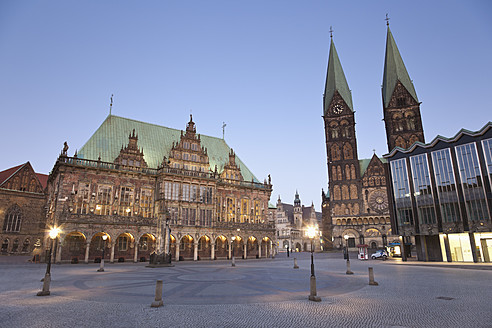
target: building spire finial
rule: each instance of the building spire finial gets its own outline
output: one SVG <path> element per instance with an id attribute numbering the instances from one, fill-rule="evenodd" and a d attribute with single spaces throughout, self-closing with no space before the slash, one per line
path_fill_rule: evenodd
<path id="1" fill-rule="evenodd" d="M 111 115 L 113 102 L 113 93 L 110 98 L 110 110 L 109 115 Z"/>
<path id="2" fill-rule="evenodd" d="M 386 18 L 385 18 L 387 26 L 389 27 L 389 22 L 390 18 L 388 17 L 388 13 L 386 13 Z"/>
<path id="3" fill-rule="evenodd" d="M 225 128 L 227 124 L 224 122 L 223 123 L 222 127 L 223 133 L 223 140 L 225 140 Z"/>
<path id="4" fill-rule="evenodd" d="M 330 31 L 329 29 L 330 35 L 331 40 L 333 37 L 333 30 L 331 25 L 330 27 Z"/>

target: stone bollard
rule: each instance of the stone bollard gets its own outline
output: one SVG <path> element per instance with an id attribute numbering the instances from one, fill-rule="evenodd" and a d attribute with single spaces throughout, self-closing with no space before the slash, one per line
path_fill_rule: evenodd
<path id="1" fill-rule="evenodd" d="M 44 278 L 42 279 L 43 283 L 43 287 L 42 291 L 38 292 L 37 295 L 38 296 L 46 296 L 50 295 L 50 289 L 49 291 L 50 286 L 51 278 L 50 274 L 46 274 Z"/>
<path id="2" fill-rule="evenodd" d="M 378 283 L 374 281 L 374 276 L 373 267 L 369 267 L 368 269 L 369 275 L 369 285 L 379 286 L 378 285 Z"/>
<path id="3" fill-rule="evenodd" d="M 232 259 L 232 263 L 231 266 L 234 267 L 235 267 L 235 258 L 233 255 Z"/>
<path id="4" fill-rule="evenodd" d="M 152 301 L 151 307 L 158 307 L 163 306 L 162 294 L 163 282 L 162 280 L 157 280 L 156 285 L 155 297 L 155 301 L 153 303 Z"/>
<path id="5" fill-rule="evenodd" d="M 353 272 L 351 270 L 350 265 L 350 261 L 348 260 L 346 261 L 347 265 L 347 269 L 346 274 L 353 274 Z"/>
<path id="6" fill-rule="evenodd" d="M 297 263 L 297 258 L 294 258 L 294 269 L 299 269 L 299 267 Z"/>

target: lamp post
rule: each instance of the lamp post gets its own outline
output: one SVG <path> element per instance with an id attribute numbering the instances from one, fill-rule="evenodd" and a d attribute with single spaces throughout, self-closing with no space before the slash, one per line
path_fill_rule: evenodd
<path id="1" fill-rule="evenodd" d="M 234 244 L 236 237 L 237 236 L 234 236 L 231 238 L 232 240 L 231 246 L 232 250 L 232 258 L 231 256 L 232 260 L 232 267 L 235 267 L 235 263 L 234 250 Z"/>
<path id="2" fill-rule="evenodd" d="M 104 272 L 104 260 L 106 244 L 106 241 L 108 237 L 106 234 L 103 234 L 102 238 L 103 242 L 102 256 L 100 264 L 100 268 L 96 271 L 100 272 Z"/>
<path id="3" fill-rule="evenodd" d="M 60 231 L 58 228 L 52 228 L 49 233 L 49 236 L 51 240 L 50 250 L 49 251 L 47 259 L 47 268 L 44 279 L 43 280 L 43 287 L 42 291 L 38 292 L 36 296 L 46 296 L 50 295 L 50 290 L 49 290 L 51 278 L 51 261 L 53 249 L 53 245 L 54 241 L 57 237 Z"/>
<path id="4" fill-rule="evenodd" d="M 353 274 L 353 273 L 350 268 L 349 250 L 348 246 L 348 242 L 349 236 L 347 235 L 345 235 L 344 238 L 346 242 L 346 259 L 347 269 L 346 274 Z"/>
<path id="5" fill-rule="evenodd" d="M 314 253 L 313 240 L 316 234 L 315 227 L 312 226 L 308 228 L 307 233 L 311 241 L 311 266 L 310 287 L 310 291 L 309 300 L 317 302 L 321 302 L 321 297 L 317 296 L 316 285 L 316 281 L 314 267 Z"/>

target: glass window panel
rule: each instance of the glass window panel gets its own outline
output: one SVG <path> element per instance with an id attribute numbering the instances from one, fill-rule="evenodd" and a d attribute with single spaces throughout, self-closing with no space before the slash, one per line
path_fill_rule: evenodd
<path id="1" fill-rule="evenodd" d="M 487 220 L 489 217 L 485 195 L 476 148 L 474 143 L 462 145 L 456 147 L 456 155 L 458 162 L 461 184 L 463 191 L 468 218 L 473 221 L 482 220 Z"/>
<path id="2" fill-rule="evenodd" d="M 450 151 L 449 149 L 442 149 L 444 150 L 435 151 L 431 153 L 438 196 L 441 211 L 442 221 L 445 222 L 457 222 L 461 220 L 460 214 L 459 203 Z"/>
<path id="3" fill-rule="evenodd" d="M 487 171 L 489 176 L 489 182 L 492 188 L 492 137 L 491 139 L 487 139 L 482 141 L 482 144 L 484 152 L 487 167 Z"/>
<path id="4" fill-rule="evenodd" d="M 410 157 L 414 187 L 414 195 L 418 211 L 418 214 L 421 224 L 431 224 L 436 223 L 436 218 L 431 184 L 429 176 L 429 171 L 426 154 Z"/>
<path id="5" fill-rule="evenodd" d="M 407 169 L 405 159 L 401 159 L 399 160 L 395 160 L 390 162 L 392 174 L 392 180 L 394 192 L 395 202 L 395 206 L 397 217 L 398 225 L 413 224 L 412 202 L 410 192 Z"/>

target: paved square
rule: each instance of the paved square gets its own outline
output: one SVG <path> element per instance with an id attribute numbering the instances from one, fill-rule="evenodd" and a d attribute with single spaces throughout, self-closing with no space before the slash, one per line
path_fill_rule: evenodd
<path id="1" fill-rule="evenodd" d="M 144 263 L 124 263 L 106 264 L 106 272 L 97 272 L 98 264 L 52 265 L 51 295 L 46 297 L 35 296 L 42 286 L 41 280 L 47 265 L 26 263 L 25 258 L 0 257 L 0 326 L 9 327 L 134 327 L 138 326 L 163 327 L 309 327 L 492 327 L 491 287 L 492 267 L 468 265 L 455 266 L 412 263 L 405 264 L 392 260 L 384 262 L 351 260 L 353 275 L 345 275 L 345 263 L 340 254 L 314 254 L 318 294 L 322 299 L 322 303 L 308 302 L 310 267 L 309 253 L 294 253 L 289 259 L 282 253 L 274 259 L 236 261 L 236 267 L 231 267 L 230 261 L 178 262 L 174 267 L 146 268 Z M 157 279 L 163 280 L 163 307 L 151 309 L 150 305 L 154 299 L 155 285 Z M 375 279 L 380 286 L 368 286 L 368 266 L 374 267 Z M 298 257 L 299 269 L 293 269 L 293 257 Z"/>

